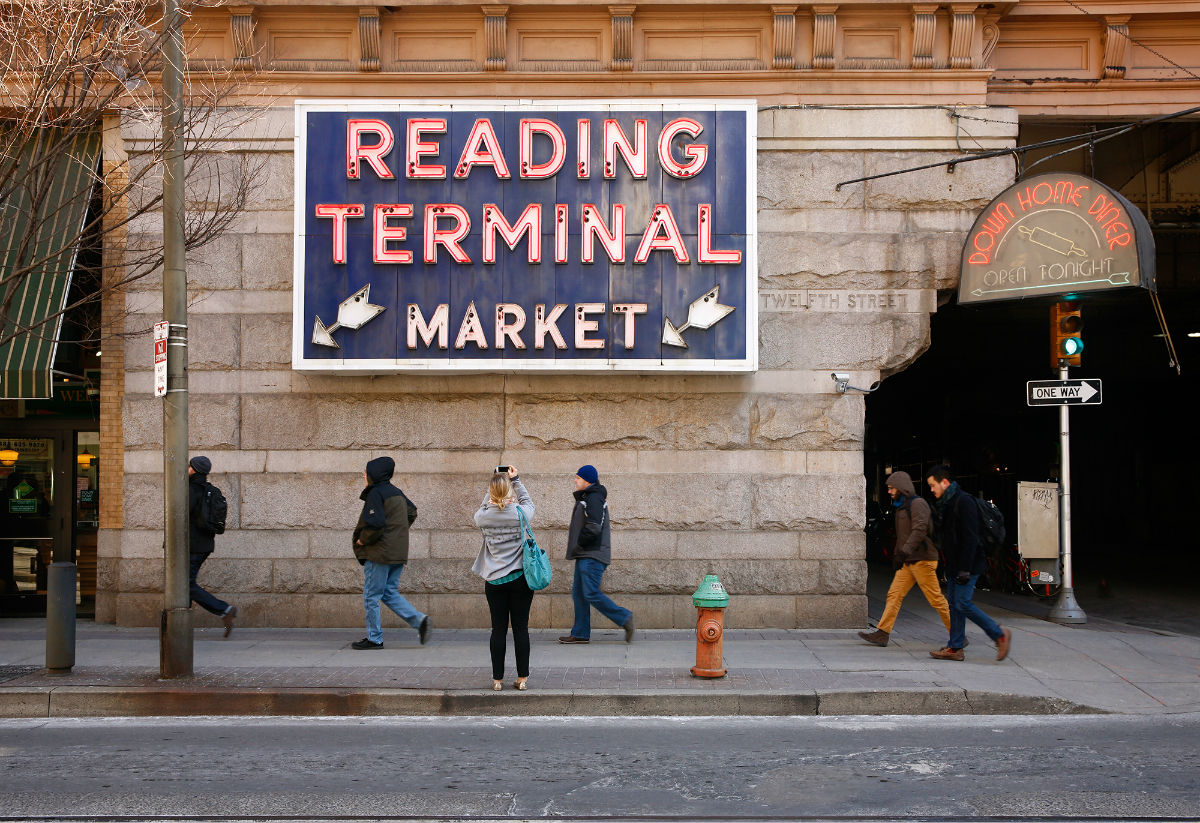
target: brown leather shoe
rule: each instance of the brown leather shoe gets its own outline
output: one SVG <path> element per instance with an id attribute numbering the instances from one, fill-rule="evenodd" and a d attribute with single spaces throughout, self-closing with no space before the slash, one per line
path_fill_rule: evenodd
<path id="1" fill-rule="evenodd" d="M 1011 645 L 1011 639 L 1012 635 L 1011 630 L 1002 627 L 1002 636 L 996 641 L 997 653 L 997 661 L 1003 661 L 1008 655 Z"/>
<path id="2" fill-rule="evenodd" d="M 869 643 L 882 647 L 886 647 L 889 643 L 890 633 L 882 630 L 877 629 L 875 632 L 869 633 L 861 631 L 857 633 L 859 637 Z"/>
<path id="3" fill-rule="evenodd" d="M 590 642 L 590 639 L 584 638 L 579 638 L 572 635 L 567 635 L 558 637 L 559 642 L 565 644 L 586 644 Z"/>
<path id="4" fill-rule="evenodd" d="M 232 606 L 222 617 L 222 621 L 225 629 L 224 634 L 225 639 L 229 637 L 234 627 L 234 622 L 238 614 L 238 610 L 236 606 Z"/>
<path id="5" fill-rule="evenodd" d="M 930 657 L 941 660 L 963 661 L 965 658 L 963 651 L 960 649 L 952 649 L 949 647 L 930 652 Z"/>

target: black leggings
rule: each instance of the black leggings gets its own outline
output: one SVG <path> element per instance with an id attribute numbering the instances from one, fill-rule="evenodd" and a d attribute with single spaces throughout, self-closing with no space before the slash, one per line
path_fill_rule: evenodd
<path id="1" fill-rule="evenodd" d="M 529 673 L 530 642 L 528 629 L 529 613 L 534 594 L 529 588 L 523 575 L 516 579 L 500 585 L 485 583 L 485 591 L 491 615 L 492 627 L 490 639 L 490 650 L 494 680 L 503 680 L 506 649 L 506 640 L 511 617 L 518 677 L 527 677 Z"/>

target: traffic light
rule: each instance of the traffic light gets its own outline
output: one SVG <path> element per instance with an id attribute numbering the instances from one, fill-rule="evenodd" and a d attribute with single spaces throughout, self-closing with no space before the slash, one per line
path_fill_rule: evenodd
<path id="1" fill-rule="evenodd" d="M 1051 313 L 1052 368 L 1060 368 L 1060 361 L 1065 360 L 1068 365 L 1081 366 L 1081 356 L 1084 346 L 1081 336 L 1083 325 L 1080 302 L 1076 301 L 1066 301 L 1053 304 Z"/>

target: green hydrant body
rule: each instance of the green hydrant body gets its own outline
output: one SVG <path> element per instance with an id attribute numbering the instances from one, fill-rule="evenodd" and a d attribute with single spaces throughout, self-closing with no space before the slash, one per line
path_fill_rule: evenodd
<path id="1" fill-rule="evenodd" d="M 722 642 L 723 638 L 723 612 L 729 602 L 729 597 L 717 575 L 706 575 L 703 581 L 693 595 L 693 603 L 697 608 L 698 613 L 697 626 L 697 661 L 691 672 L 694 676 L 710 678 L 723 677 L 728 672 L 723 666 Z"/>

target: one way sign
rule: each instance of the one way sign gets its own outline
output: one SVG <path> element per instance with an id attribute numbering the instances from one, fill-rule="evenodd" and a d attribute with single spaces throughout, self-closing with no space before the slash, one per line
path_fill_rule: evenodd
<path id="1" fill-rule="evenodd" d="M 1098 379 L 1078 379 L 1074 380 L 1027 381 L 1027 401 L 1029 406 L 1054 405 L 1097 405 L 1102 403 L 1102 381 Z"/>

